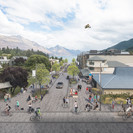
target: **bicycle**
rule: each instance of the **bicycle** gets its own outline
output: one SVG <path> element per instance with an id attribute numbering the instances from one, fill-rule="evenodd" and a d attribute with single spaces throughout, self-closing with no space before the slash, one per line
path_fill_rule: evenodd
<path id="1" fill-rule="evenodd" d="M 1 116 L 10 116 L 10 118 L 13 114 L 13 112 L 9 111 L 9 115 L 7 112 L 7 110 L 6 112 L 5 110 L 1 112 Z"/>
<path id="2" fill-rule="evenodd" d="M 128 113 L 125 112 L 123 116 L 122 117 L 123 120 L 126 120 L 131 117 L 133 121 L 133 111 L 132 113 L 131 111 L 129 116 Z"/>
<path id="3" fill-rule="evenodd" d="M 33 121 L 40 121 L 42 119 L 41 115 L 34 115 L 30 117 L 30 120 Z"/>

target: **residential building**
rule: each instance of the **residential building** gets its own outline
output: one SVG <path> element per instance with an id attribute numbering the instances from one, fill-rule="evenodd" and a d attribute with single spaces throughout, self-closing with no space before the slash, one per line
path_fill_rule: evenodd
<path id="1" fill-rule="evenodd" d="M 8 60 L 6 56 L 0 56 L 0 64 L 8 64 L 10 60 L 9 58 Z"/>

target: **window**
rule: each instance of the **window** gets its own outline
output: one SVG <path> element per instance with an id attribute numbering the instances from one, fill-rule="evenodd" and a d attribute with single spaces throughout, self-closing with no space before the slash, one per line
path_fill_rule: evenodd
<path id="1" fill-rule="evenodd" d="M 94 67 L 91 67 L 88 69 L 93 70 L 94 70 Z"/>
<path id="2" fill-rule="evenodd" d="M 94 65 L 94 62 L 90 61 L 89 64 L 90 65 Z"/>

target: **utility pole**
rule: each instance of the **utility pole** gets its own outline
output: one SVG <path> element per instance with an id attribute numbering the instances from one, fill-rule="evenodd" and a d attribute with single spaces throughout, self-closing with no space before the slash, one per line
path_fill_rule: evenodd
<path id="1" fill-rule="evenodd" d="M 100 91 L 100 112 L 101 110 L 101 98 L 102 94 L 101 81 L 101 62 L 100 65 L 100 70 L 99 75 L 99 79 Z"/>

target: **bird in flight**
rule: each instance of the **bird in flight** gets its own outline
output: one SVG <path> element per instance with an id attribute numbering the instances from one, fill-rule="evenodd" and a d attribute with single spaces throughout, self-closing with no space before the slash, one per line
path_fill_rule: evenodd
<path id="1" fill-rule="evenodd" d="M 85 26 L 85 30 L 86 28 L 90 28 L 92 27 L 88 24 L 86 25 Z"/>

